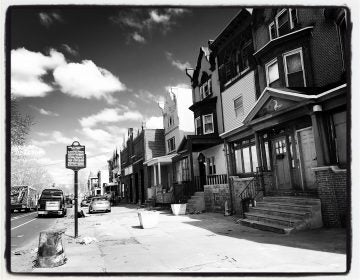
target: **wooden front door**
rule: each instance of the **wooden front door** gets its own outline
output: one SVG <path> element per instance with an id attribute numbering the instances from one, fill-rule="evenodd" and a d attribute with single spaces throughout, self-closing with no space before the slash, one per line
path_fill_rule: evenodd
<path id="1" fill-rule="evenodd" d="M 276 185 L 279 190 L 284 190 L 291 189 L 291 178 L 289 160 L 288 150 L 287 145 L 286 136 L 284 136 L 273 139 L 272 142 L 273 160 Z"/>
<path id="2" fill-rule="evenodd" d="M 299 144 L 301 159 L 301 169 L 304 188 L 311 189 L 316 188 L 316 181 L 314 171 L 313 173 L 312 168 L 317 166 L 317 162 L 316 151 L 313 132 L 312 127 L 308 127 L 297 132 L 298 134 Z"/>

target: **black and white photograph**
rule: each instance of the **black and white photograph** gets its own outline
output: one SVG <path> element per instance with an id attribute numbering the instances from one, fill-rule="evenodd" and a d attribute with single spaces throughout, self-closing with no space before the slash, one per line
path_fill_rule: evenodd
<path id="1" fill-rule="evenodd" d="M 3 267 L 11 276 L 208 276 L 285 275 L 289 276 L 330 275 L 345 276 L 353 269 L 352 254 L 352 189 L 358 187 L 352 182 L 351 165 L 351 132 L 354 119 L 354 90 L 351 65 L 354 10 L 345 5 L 325 6 L 294 6 L 216 5 L 120 5 L 108 4 L 40 5 L 22 3 L 8 6 L 4 14 L 5 69 L 3 102 L 4 114 L 5 163 L 3 197 L 4 206 Z"/>

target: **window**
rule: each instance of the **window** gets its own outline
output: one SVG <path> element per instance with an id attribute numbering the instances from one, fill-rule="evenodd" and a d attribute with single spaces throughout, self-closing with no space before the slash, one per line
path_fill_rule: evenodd
<path id="1" fill-rule="evenodd" d="M 170 152 L 174 150 L 175 150 L 175 137 L 173 137 L 167 140 L 168 144 L 168 151 Z"/>
<path id="2" fill-rule="evenodd" d="M 211 76 L 209 79 L 200 86 L 200 95 L 201 99 L 203 99 L 210 95 L 211 95 L 212 91 L 212 89 Z"/>
<path id="3" fill-rule="evenodd" d="M 275 20 L 270 23 L 269 26 L 269 34 L 270 40 L 272 40 L 280 36 L 282 36 L 290 32 L 296 25 L 298 21 L 297 16 L 297 10 L 295 9 L 283 9 L 276 15 Z"/>
<path id="4" fill-rule="evenodd" d="M 304 68 L 303 61 L 303 57 L 301 48 L 300 48 L 287 53 L 283 55 L 284 62 L 285 74 L 286 86 L 291 87 L 302 87 L 306 86 Z"/>
<path id="5" fill-rule="evenodd" d="M 266 71 L 267 86 L 274 86 L 279 85 L 279 72 L 277 59 L 274 60 L 265 65 Z"/>
<path id="6" fill-rule="evenodd" d="M 200 116 L 196 118 L 195 121 L 195 129 L 196 135 L 200 135 L 202 134 L 201 121 Z"/>
<path id="7" fill-rule="evenodd" d="M 245 71 L 249 68 L 250 64 L 249 61 L 249 57 L 252 53 L 252 41 L 250 40 L 246 42 L 245 42 L 242 47 L 240 51 L 238 52 L 237 63 L 238 73 L 241 73 Z"/>
<path id="8" fill-rule="evenodd" d="M 214 132 L 213 113 L 208 115 L 204 115 L 203 118 L 203 128 L 204 134 L 209 134 Z"/>
<path id="9" fill-rule="evenodd" d="M 238 116 L 243 114 L 243 100 L 242 95 L 240 96 L 235 99 L 234 100 L 234 104 L 235 116 L 238 117 Z"/>
<path id="10" fill-rule="evenodd" d="M 255 146 L 255 142 L 254 144 L 255 139 L 250 139 L 250 141 L 248 140 L 242 141 L 236 144 L 235 145 L 235 162 L 236 172 L 237 174 L 244 173 L 253 173 L 257 171 L 258 164 L 256 147 Z"/>
<path id="11" fill-rule="evenodd" d="M 174 123 L 174 119 L 172 115 L 170 115 L 168 119 L 168 127 L 171 127 Z"/>
<path id="12" fill-rule="evenodd" d="M 207 158 L 208 174 L 208 175 L 212 175 L 216 174 L 215 158 L 216 157 L 210 157 L 212 158 Z"/>

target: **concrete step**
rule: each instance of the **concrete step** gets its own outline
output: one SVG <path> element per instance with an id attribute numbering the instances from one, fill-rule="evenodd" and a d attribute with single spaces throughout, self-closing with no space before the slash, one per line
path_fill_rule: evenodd
<path id="1" fill-rule="evenodd" d="M 282 234 L 286 234 L 290 233 L 293 229 L 294 228 L 278 225 L 271 223 L 264 222 L 260 221 L 251 220 L 244 218 L 246 219 L 240 219 L 236 222 L 241 224 L 243 224 L 242 225 L 258 229 L 260 230 L 269 231 Z"/>
<path id="2" fill-rule="evenodd" d="M 311 205 L 303 205 L 291 203 L 277 202 L 270 202 L 260 201 L 256 203 L 256 207 L 261 207 L 265 208 L 278 209 L 288 210 L 297 211 L 302 211 L 309 212 L 312 210 L 313 206 Z"/>
<path id="3" fill-rule="evenodd" d="M 310 211 L 300 211 L 288 210 L 264 207 L 260 206 L 255 206 L 257 207 L 250 207 L 249 212 L 249 213 L 256 214 L 264 214 L 282 217 L 287 218 L 299 219 L 303 219 L 308 217 L 312 214 L 311 213 Z"/>
<path id="4" fill-rule="evenodd" d="M 302 219 L 296 218 L 291 218 L 278 216 L 265 214 L 255 213 L 246 212 L 244 217 L 250 220 L 258 221 L 271 224 L 284 226 L 289 227 L 293 227 L 300 223 L 301 223 Z"/>
<path id="5" fill-rule="evenodd" d="M 196 192 L 195 191 L 194 196 L 200 196 L 204 197 L 204 192 Z"/>
<path id="6" fill-rule="evenodd" d="M 269 196 L 265 197 L 263 199 L 264 202 L 270 202 L 287 203 L 305 205 L 320 205 L 320 199 L 315 198 L 303 197 L 283 196 L 278 196 L 274 197 Z"/>

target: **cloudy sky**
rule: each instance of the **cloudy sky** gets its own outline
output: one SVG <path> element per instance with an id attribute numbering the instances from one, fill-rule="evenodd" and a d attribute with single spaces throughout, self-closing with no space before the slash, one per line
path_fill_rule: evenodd
<path id="1" fill-rule="evenodd" d="M 189 86 L 189 80 L 185 74 L 185 68 L 195 66 L 200 46 L 206 46 L 209 39 L 214 39 L 237 13 L 239 8 L 159 8 L 155 7 L 134 9 L 121 7 L 79 7 L 63 8 L 16 7 L 10 11 L 9 16 L 11 31 L 10 37 L 11 65 L 11 91 L 18 101 L 20 111 L 34 117 L 34 123 L 27 143 L 29 150 L 33 151 L 41 165 L 48 169 L 57 184 L 73 182 L 73 172 L 65 168 L 64 156 L 66 152 L 66 146 L 77 140 L 85 146 L 88 159 L 88 168 L 81 171 L 87 175 L 89 171 L 106 168 L 114 149 L 121 146 L 128 127 L 139 128 L 142 122 L 146 122 L 149 128 L 162 126 L 161 113 L 156 103 L 163 98 L 169 86 Z"/>

